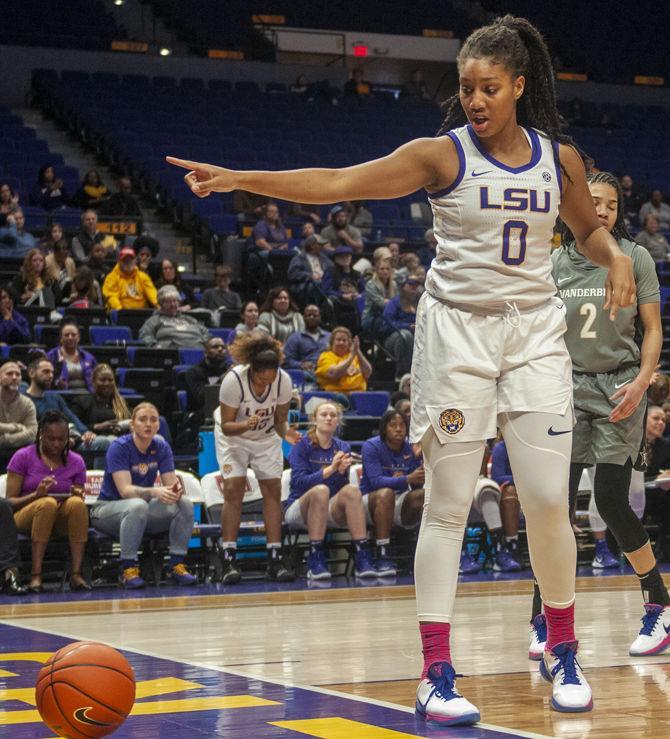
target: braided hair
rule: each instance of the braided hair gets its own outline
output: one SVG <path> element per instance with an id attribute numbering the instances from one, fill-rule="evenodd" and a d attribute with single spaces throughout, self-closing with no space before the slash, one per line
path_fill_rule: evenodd
<path id="1" fill-rule="evenodd" d="M 517 102 L 517 120 L 520 125 L 536 128 L 543 132 L 552 140 L 575 146 L 573 140 L 561 131 L 564 125 L 557 108 L 553 69 L 549 52 L 542 35 L 528 20 L 510 15 L 505 15 L 492 23 L 476 30 L 467 38 L 458 54 L 457 61 L 459 70 L 467 58 L 488 59 L 505 67 L 515 77 L 523 75 L 526 81 L 524 92 Z M 457 93 L 444 102 L 445 117 L 437 135 L 467 123 L 467 119 Z"/>
<path id="2" fill-rule="evenodd" d="M 617 242 L 623 239 L 630 241 L 634 240 L 627 228 L 624 218 L 623 195 L 622 189 L 619 180 L 611 173 L 604 171 L 588 174 L 586 178 L 588 184 L 604 184 L 609 186 L 615 191 L 617 198 L 617 216 L 611 234 Z M 563 246 L 575 241 L 575 237 L 563 221 L 559 219 L 559 229 L 561 236 L 561 242 Z"/>
<path id="3" fill-rule="evenodd" d="M 59 424 L 64 425 L 69 431 L 69 420 L 64 414 L 57 410 L 47 410 L 40 419 L 38 426 L 35 445 L 38 458 L 42 459 L 41 444 L 42 436 L 45 428 L 50 425 Z M 61 453 L 61 460 L 65 466 L 67 463 L 69 448 L 69 434 L 68 434 L 65 445 Z"/>

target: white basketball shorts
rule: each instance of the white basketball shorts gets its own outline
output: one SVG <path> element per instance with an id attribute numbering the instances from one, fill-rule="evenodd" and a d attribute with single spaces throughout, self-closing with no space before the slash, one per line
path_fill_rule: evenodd
<path id="1" fill-rule="evenodd" d="M 248 440 L 237 437 L 227 437 L 222 434 L 216 436 L 216 453 L 223 478 L 238 477 L 246 477 L 248 466 L 253 470 L 258 480 L 273 479 L 281 478 L 283 467 L 283 458 L 281 440 L 275 433 L 262 440 Z"/>
<path id="2" fill-rule="evenodd" d="M 572 403 L 571 361 L 563 339 L 566 328 L 564 304 L 557 297 L 537 309 L 520 313 L 512 308 L 508 314 L 481 315 L 450 306 L 424 292 L 417 310 L 411 391 L 412 406 L 410 440 L 419 443 L 430 424 L 441 442 L 485 440 L 496 436 L 498 413 L 541 412 L 564 414 Z"/>

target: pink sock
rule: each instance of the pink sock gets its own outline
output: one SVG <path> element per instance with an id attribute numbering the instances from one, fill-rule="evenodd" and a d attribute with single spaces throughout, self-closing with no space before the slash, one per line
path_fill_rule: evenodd
<path id="1" fill-rule="evenodd" d="M 544 611 L 547 623 L 547 640 L 545 650 L 550 651 L 554 647 L 560 643 L 576 641 L 574 626 L 574 601 L 571 605 L 565 608 L 555 608 L 544 604 Z"/>
<path id="2" fill-rule="evenodd" d="M 444 661 L 451 663 L 450 644 L 449 645 L 450 633 L 450 623 L 443 623 L 435 622 L 433 623 L 423 623 L 419 625 L 422 642 L 424 659 L 424 664 L 421 679 L 427 678 L 428 670 L 433 663 Z"/>

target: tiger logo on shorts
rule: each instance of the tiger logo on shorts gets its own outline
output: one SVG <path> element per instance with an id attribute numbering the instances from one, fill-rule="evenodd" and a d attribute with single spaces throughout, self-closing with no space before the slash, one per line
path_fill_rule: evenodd
<path id="1" fill-rule="evenodd" d="M 232 471 L 232 465 L 230 464 L 224 464 L 222 470 L 224 474 L 230 474 Z"/>
<path id="2" fill-rule="evenodd" d="M 453 435 L 459 432 L 464 427 L 465 423 L 464 413 L 457 409 L 447 409 L 442 412 L 439 417 L 439 425 L 441 429 L 449 435 Z"/>

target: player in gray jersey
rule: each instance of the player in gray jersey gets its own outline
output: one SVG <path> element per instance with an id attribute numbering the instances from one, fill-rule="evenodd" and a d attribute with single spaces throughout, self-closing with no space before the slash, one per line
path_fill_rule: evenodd
<path id="1" fill-rule="evenodd" d="M 662 344 L 659 285 L 653 260 L 647 250 L 632 241 L 623 220 L 623 198 L 618 180 L 606 171 L 588 176 L 589 187 L 599 219 L 617 240 L 622 251 L 632 258 L 637 290 L 637 304 L 620 310 L 611 322 L 604 310 L 603 270 L 586 259 L 578 249 L 571 234 L 567 234 L 562 247 L 552 254 L 554 279 L 567 310 L 566 342 L 573 364 L 575 426 L 574 430 L 570 476 L 570 494 L 575 497 L 584 468 L 595 464 L 593 492 L 597 508 L 640 580 L 645 610 L 642 628 L 630 648 L 630 654 L 636 656 L 657 654 L 670 646 L 670 598 L 659 571 L 646 531 L 629 502 L 632 469 L 642 442 L 646 409 L 646 392 L 657 364 Z M 537 589 L 533 611 L 530 653 L 535 652 L 543 630 L 543 617 Z M 640 348 L 634 338 L 639 327 L 644 331 Z"/>
<path id="2" fill-rule="evenodd" d="M 487 440 L 501 427 L 513 469 L 517 493 L 525 515 L 532 561 L 542 593 L 549 632 L 540 671 L 552 687 L 552 706 L 559 711 L 589 711 L 592 706 L 591 690 L 576 659 L 578 645 L 574 631 L 576 546 L 568 515 L 568 486 L 572 424 L 572 384 L 570 359 L 564 341 L 564 311 L 551 277 L 550 244 L 556 213 L 570 226 L 589 258 L 606 268 L 607 305 L 611 314 L 635 301 L 632 263 L 598 221 L 587 187 L 582 159 L 562 130 L 556 103 L 551 57 L 539 31 L 525 19 L 506 16 L 470 34 L 458 54 L 459 90 L 448 102 L 440 136 L 413 140 L 380 159 L 341 169 L 318 168 L 284 172 L 234 171 L 213 165 L 169 158 L 170 163 L 188 170 L 184 181 L 198 197 L 241 189 L 295 202 L 328 203 L 348 200 L 397 198 L 425 187 L 432 203 L 438 247 L 417 312 L 412 371 L 411 439 L 422 444 L 428 484 L 415 561 L 417 612 L 425 662 L 414 705 L 421 718 L 442 724 L 469 724 L 479 720 L 479 710 L 457 692 L 449 646 L 463 533 Z"/>

